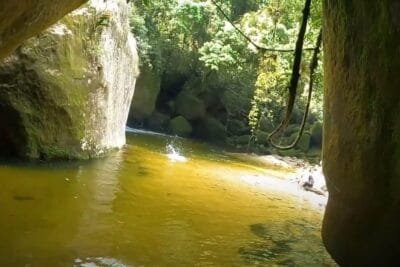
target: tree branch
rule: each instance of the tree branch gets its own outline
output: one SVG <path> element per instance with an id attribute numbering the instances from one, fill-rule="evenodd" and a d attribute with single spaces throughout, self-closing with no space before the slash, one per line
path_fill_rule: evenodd
<path id="1" fill-rule="evenodd" d="M 292 49 L 288 49 L 270 48 L 264 47 L 256 43 L 249 37 L 237 26 L 235 24 L 223 10 L 221 6 L 214 0 L 210 0 L 214 5 L 217 9 L 229 23 L 239 34 L 251 44 L 258 50 L 265 52 L 280 52 L 284 53 L 289 52 L 293 52 L 296 50 Z M 311 51 L 315 49 L 313 48 L 305 48 L 301 50 Z"/>

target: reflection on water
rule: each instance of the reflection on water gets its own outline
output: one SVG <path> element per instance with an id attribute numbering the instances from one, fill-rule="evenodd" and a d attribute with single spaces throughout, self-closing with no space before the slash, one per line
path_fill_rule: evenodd
<path id="1" fill-rule="evenodd" d="M 260 188 L 252 184 L 240 182 L 243 177 L 261 177 L 266 174 L 259 168 L 254 168 L 201 144 L 159 135 L 146 135 L 142 133 L 129 133 L 127 147 L 105 159 L 86 162 L 55 163 L 49 164 L 0 164 L 0 180 L 2 189 L 0 193 L 0 266 L 50 266 L 103 267 L 151 266 L 334 266 L 323 247 L 319 236 L 321 212 L 313 209 L 307 202 L 269 188 Z M 178 163 L 167 156 L 172 153 L 184 157 L 187 161 Z M 167 151 L 169 144 L 174 149 Z"/>

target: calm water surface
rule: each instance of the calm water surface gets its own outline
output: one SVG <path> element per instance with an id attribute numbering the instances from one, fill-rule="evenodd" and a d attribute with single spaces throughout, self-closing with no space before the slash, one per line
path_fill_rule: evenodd
<path id="1" fill-rule="evenodd" d="M 81 267 L 172 266 L 335 266 L 322 246 L 320 231 L 322 214 L 304 200 L 278 192 L 273 189 L 263 188 L 241 182 L 243 177 L 261 177 L 269 173 L 260 168 L 234 159 L 213 148 L 185 140 L 168 137 L 138 133 L 130 133 L 127 138 L 128 146 L 105 159 L 86 162 L 36 164 L 0 163 L 0 266 L 46 267 L 71 266 Z M 173 154 L 172 147 L 180 157 Z"/>

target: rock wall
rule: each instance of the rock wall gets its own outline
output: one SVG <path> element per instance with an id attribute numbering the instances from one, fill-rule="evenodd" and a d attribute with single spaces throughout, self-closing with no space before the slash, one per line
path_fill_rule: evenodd
<path id="1" fill-rule="evenodd" d="M 77 8 L 88 0 L 17 0 L 11 1 L 0 1 L 0 60 L 9 54 L 22 42 L 28 38 L 37 34 L 54 23 L 72 10 Z"/>
<path id="2" fill-rule="evenodd" d="M 0 65 L 0 115 L 2 119 L 0 126 L 0 153 L 13 156 L 31 158 L 87 158 L 99 156 L 111 149 L 121 147 L 125 142 L 125 126 L 138 72 L 138 58 L 135 41 L 129 30 L 128 18 L 129 10 L 125 0 L 91 0 L 86 6 L 75 11 L 38 36 L 30 39 L 21 46 Z"/>
<path id="3" fill-rule="evenodd" d="M 400 250 L 400 229 L 398 225 L 400 218 L 400 115 L 400 77 L 398 73 L 400 69 L 400 1 L 324 0 L 325 105 L 323 151 L 323 167 L 330 195 L 323 223 L 323 240 L 328 250 L 336 261 L 342 266 L 398 266 Z"/>

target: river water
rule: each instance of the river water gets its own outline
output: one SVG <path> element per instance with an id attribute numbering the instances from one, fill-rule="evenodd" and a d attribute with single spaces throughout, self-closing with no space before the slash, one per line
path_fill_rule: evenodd
<path id="1" fill-rule="evenodd" d="M 106 158 L 87 162 L 51 163 L 0 163 L 0 267 L 43 267 L 74 266 L 78 267 L 175 266 L 335 266 L 323 247 L 320 236 L 322 212 L 303 199 L 265 186 L 261 188 L 255 183 L 243 182 L 253 178 L 267 179 L 268 171 L 225 154 L 216 148 L 183 139 L 137 132 L 128 133 L 126 147 Z"/>

